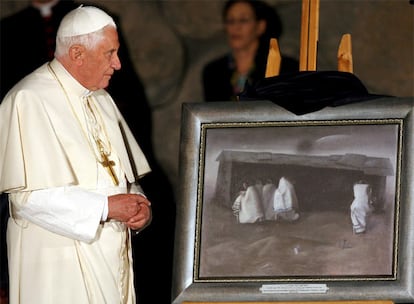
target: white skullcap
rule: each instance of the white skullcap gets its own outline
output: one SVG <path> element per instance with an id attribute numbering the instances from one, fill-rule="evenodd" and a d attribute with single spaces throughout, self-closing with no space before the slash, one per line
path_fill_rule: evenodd
<path id="1" fill-rule="evenodd" d="M 82 6 L 81 6 L 68 13 L 62 20 L 58 29 L 57 33 L 57 37 L 70 37 L 87 34 L 97 31 L 103 28 L 108 25 L 112 25 L 116 27 L 114 20 L 106 13 L 100 9 L 90 6 Z"/>

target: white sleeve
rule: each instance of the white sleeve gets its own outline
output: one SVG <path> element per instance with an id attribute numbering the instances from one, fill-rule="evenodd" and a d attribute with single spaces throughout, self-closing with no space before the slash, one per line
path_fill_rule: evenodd
<path id="1" fill-rule="evenodd" d="M 107 196 L 88 191 L 76 186 L 67 186 L 33 191 L 28 195 L 23 192 L 10 194 L 12 201 L 17 208 L 16 213 L 23 218 L 40 226 L 52 232 L 74 239 L 86 242 L 92 242 L 95 238 L 98 227 L 102 219 L 107 217 L 108 200 Z"/>
<path id="2" fill-rule="evenodd" d="M 147 197 L 146 196 L 142 188 L 139 183 L 135 182 L 133 183 L 128 185 L 128 193 L 135 194 L 139 194 L 145 197 Z"/>

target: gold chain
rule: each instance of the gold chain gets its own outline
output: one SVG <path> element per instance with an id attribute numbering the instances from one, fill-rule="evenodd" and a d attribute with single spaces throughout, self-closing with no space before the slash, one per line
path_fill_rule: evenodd
<path id="1" fill-rule="evenodd" d="M 99 133 L 101 133 L 99 129 L 98 132 L 95 127 L 92 128 L 95 130 L 90 130 L 90 131 L 95 142 L 100 156 L 103 152 L 108 158 L 111 154 L 112 149 L 103 120 L 102 116 L 98 109 L 93 101 L 92 101 L 90 96 L 87 96 L 85 101 L 87 106 L 88 110 L 92 116 L 95 125 L 102 126 L 104 135 L 105 135 L 106 140 L 107 144 L 105 146 L 105 144 L 100 138 Z M 100 123 L 99 123 L 95 113 L 98 113 Z M 89 123 L 88 126 L 90 127 Z M 104 148 L 107 147 L 107 149 Z"/>
<path id="2" fill-rule="evenodd" d="M 50 72 L 59 84 L 61 88 L 65 95 L 66 100 L 70 107 L 72 112 L 76 119 L 88 144 L 91 151 L 95 157 L 96 160 L 107 170 L 113 181 L 114 185 L 118 186 L 119 182 L 117 177 L 113 169 L 115 163 L 108 158 L 111 154 L 111 144 L 101 115 L 95 104 L 93 104 L 94 107 L 99 116 L 103 130 L 105 136 L 108 144 L 108 150 L 110 151 L 105 151 L 105 146 L 101 139 L 100 139 L 98 135 L 94 135 L 94 131 L 92 135 L 94 139 L 99 154 L 97 155 L 96 151 L 93 147 L 87 133 L 84 129 L 80 120 L 74 108 L 66 90 L 60 80 L 51 66 L 49 61 L 47 67 Z M 97 124 L 98 124 L 98 120 L 96 118 L 95 113 L 92 108 L 88 100 L 86 100 L 87 106 L 89 110 L 94 117 Z"/>

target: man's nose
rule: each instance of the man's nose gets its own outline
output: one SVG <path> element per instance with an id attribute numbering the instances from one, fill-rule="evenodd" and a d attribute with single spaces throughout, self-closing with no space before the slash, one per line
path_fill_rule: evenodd
<path id="1" fill-rule="evenodd" d="M 115 54 L 112 59 L 112 61 L 111 66 L 112 66 L 114 70 L 120 70 L 121 68 L 121 62 L 117 54 Z"/>

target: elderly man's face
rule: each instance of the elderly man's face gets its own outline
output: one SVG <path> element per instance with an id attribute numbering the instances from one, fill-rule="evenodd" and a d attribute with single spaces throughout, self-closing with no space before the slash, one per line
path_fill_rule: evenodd
<path id="1" fill-rule="evenodd" d="M 97 47 L 92 50 L 86 50 L 84 64 L 82 68 L 82 82 L 87 89 L 91 90 L 96 90 L 106 88 L 109 84 L 110 79 L 114 72 L 122 67 L 118 54 L 119 45 L 118 36 L 116 29 L 112 27 L 107 27 L 104 31 L 105 35 L 104 39 L 98 43 Z"/>

